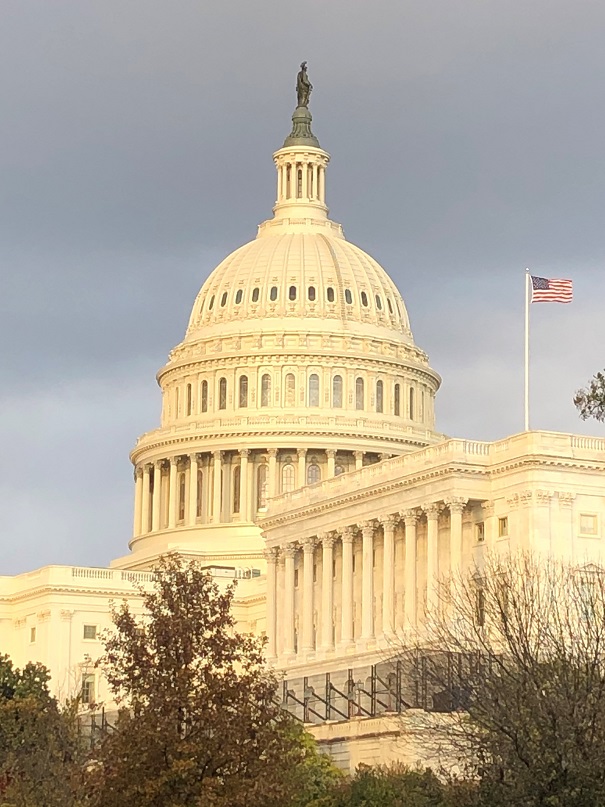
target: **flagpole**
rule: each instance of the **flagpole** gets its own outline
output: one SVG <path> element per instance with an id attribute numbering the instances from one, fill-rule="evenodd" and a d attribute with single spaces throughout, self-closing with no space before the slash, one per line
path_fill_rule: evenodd
<path id="1" fill-rule="evenodd" d="M 526 268 L 525 275 L 525 332 L 524 355 L 524 374 L 524 425 L 525 431 L 529 431 L 529 330 L 530 288 L 530 277 L 529 268 Z"/>

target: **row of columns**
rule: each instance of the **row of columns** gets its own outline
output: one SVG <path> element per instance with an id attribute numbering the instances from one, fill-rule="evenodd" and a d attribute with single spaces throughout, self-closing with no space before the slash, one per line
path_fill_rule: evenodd
<path id="1" fill-rule="evenodd" d="M 361 533 L 362 548 L 361 589 L 361 631 L 359 639 L 363 646 L 375 640 L 374 607 L 374 538 L 377 525 L 381 525 L 383 532 L 383 566 L 382 631 L 386 638 L 395 634 L 395 532 L 397 524 L 403 521 L 405 528 L 404 614 L 406 624 L 415 628 L 418 613 L 417 568 L 417 523 L 423 512 L 427 520 L 427 574 L 426 607 L 428 615 L 437 608 L 438 548 L 438 517 L 445 505 L 450 511 L 450 573 L 455 574 L 460 570 L 462 562 L 462 516 L 467 500 L 457 497 L 444 503 L 430 503 L 407 511 L 349 526 L 297 542 L 266 550 L 267 570 L 267 620 L 268 654 L 271 659 L 277 657 L 277 635 L 281 626 L 284 641 L 283 656 L 295 656 L 295 557 L 302 547 L 303 559 L 303 572 L 300 652 L 304 655 L 316 649 L 327 652 L 334 651 L 333 624 L 334 595 L 333 554 L 335 541 L 340 539 L 342 546 L 341 599 L 341 630 L 340 647 L 345 648 L 354 644 L 353 625 L 354 589 L 353 546 L 356 536 Z M 314 648 L 313 635 L 314 593 L 313 564 L 316 543 L 322 547 L 322 577 L 320 613 L 321 643 L 319 648 Z M 278 559 L 283 557 L 284 599 L 280 612 L 284 624 L 278 626 L 277 591 Z"/>
<path id="2" fill-rule="evenodd" d="M 325 197 L 325 168 L 317 163 L 301 162 L 292 161 L 278 166 L 278 202 L 295 199 L 316 200 L 323 202 Z M 301 195 L 298 194 L 298 170 L 302 170 L 302 180 Z M 288 170 L 290 175 L 288 179 Z"/>

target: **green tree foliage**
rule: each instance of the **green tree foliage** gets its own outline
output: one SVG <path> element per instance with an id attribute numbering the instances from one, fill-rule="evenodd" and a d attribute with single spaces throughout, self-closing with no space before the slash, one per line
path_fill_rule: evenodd
<path id="1" fill-rule="evenodd" d="M 42 665 L 29 663 L 21 670 L 15 668 L 6 655 L 0 657 L 0 805 L 7 807 L 76 807 L 81 758 L 76 729 L 75 715 L 71 708 L 62 713 L 48 689 L 49 673 Z"/>
<path id="2" fill-rule="evenodd" d="M 603 372 L 597 372 L 586 388 L 582 388 L 575 393 L 574 400 L 574 404 L 578 410 L 582 419 L 593 418 L 601 422 L 605 421 L 605 371 Z"/>
<path id="3" fill-rule="evenodd" d="M 89 780 L 90 803 L 107 807 L 237 807 L 241 805 L 294 807 L 322 793 L 337 775 L 275 699 L 279 683 L 263 662 L 263 640 L 237 632 L 231 610 L 234 588 L 230 585 L 224 592 L 197 565 L 172 558 L 161 560 L 152 590 L 143 595 L 145 617 L 136 619 L 125 602 L 113 611 L 115 631 L 106 641 L 102 664 L 107 680 L 122 706 L 115 730 L 107 735 L 98 752 L 98 758 Z"/>

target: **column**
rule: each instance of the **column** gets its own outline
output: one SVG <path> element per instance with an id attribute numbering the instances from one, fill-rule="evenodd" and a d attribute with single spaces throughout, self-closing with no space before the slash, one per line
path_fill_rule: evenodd
<path id="1" fill-rule="evenodd" d="M 355 453 L 354 451 L 355 461 L 355 467 L 357 471 L 363 467 L 363 461 L 364 453 L 361 451 L 356 451 Z"/>
<path id="2" fill-rule="evenodd" d="M 322 544 L 322 596 L 321 617 L 322 621 L 321 634 L 321 644 L 323 650 L 330 651 L 334 649 L 333 630 L 333 554 L 334 538 L 332 535 L 324 534 L 319 537 Z"/>
<path id="3" fill-rule="evenodd" d="M 285 598 L 283 613 L 284 617 L 284 656 L 292 656 L 295 654 L 294 643 L 294 561 L 296 549 L 293 544 L 287 544 L 283 549 L 285 582 L 284 580 Z"/>
<path id="4" fill-rule="evenodd" d="M 161 472 L 163 463 L 163 459 L 155 462 L 154 466 L 153 487 L 152 516 L 152 531 L 158 531 L 160 528 L 161 502 Z"/>
<path id="5" fill-rule="evenodd" d="M 150 524 L 149 513 L 151 489 L 150 488 L 150 470 L 152 466 L 146 463 L 143 467 L 142 508 L 141 531 L 143 535 L 150 531 Z"/>
<path id="6" fill-rule="evenodd" d="M 268 498 L 271 499 L 276 495 L 278 489 L 277 482 L 277 457 L 278 449 L 272 448 L 268 450 L 269 463 L 268 461 Z"/>
<path id="7" fill-rule="evenodd" d="M 268 640 L 267 647 L 267 655 L 268 659 L 274 659 L 276 656 L 276 634 L 277 600 L 276 596 L 277 582 L 276 578 L 277 562 L 277 549 L 271 548 L 266 550 L 264 554 L 267 564 L 266 624 L 266 632 Z"/>
<path id="8" fill-rule="evenodd" d="M 297 487 L 303 487 L 306 483 L 306 459 L 307 449 L 297 449 L 297 456 L 298 460 L 297 465 Z"/>
<path id="9" fill-rule="evenodd" d="M 136 537 L 141 534 L 142 514 L 143 481 L 143 474 L 140 468 L 135 467 L 134 471 L 135 487 L 134 519 L 133 528 L 133 537 Z"/>
<path id="10" fill-rule="evenodd" d="M 395 630 L 394 596 L 395 576 L 395 527 L 398 519 L 391 515 L 387 515 L 380 518 L 383 528 L 384 539 L 383 544 L 383 591 L 382 614 L 382 628 L 384 636 L 390 636 L 394 634 Z"/>
<path id="11" fill-rule="evenodd" d="M 374 636 L 373 601 L 374 592 L 373 581 L 373 547 L 374 525 L 373 521 L 368 521 L 362 523 L 362 537 L 363 541 L 362 550 L 362 627 L 361 636 L 362 640 L 372 640 Z"/>
<path id="12" fill-rule="evenodd" d="M 418 513 L 414 510 L 410 510 L 404 513 L 405 531 L 405 602 L 404 611 L 406 628 L 415 627 L 417 623 L 417 546 L 416 526 L 418 519 Z"/>
<path id="13" fill-rule="evenodd" d="M 335 473 L 335 461 L 336 451 L 332 449 L 326 450 L 327 460 L 327 474 L 328 478 L 334 477 Z"/>
<path id="14" fill-rule="evenodd" d="M 221 506 L 222 520 L 225 522 L 231 522 L 232 518 L 232 503 L 231 499 L 232 483 L 232 476 L 231 455 L 223 451 L 223 471 L 221 497 Z"/>
<path id="15" fill-rule="evenodd" d="M 353 547 L 354 535 L 353 530 L 349 527 L 345 527 L 342 532 L 341 541 L 342 539 L 342 594 L 341 599 L 342 605 L 341 620 L 341 644 L 344 646 L 351 645 L 353 641 Z"/>
<path id="16" fill-rule="evenodd" d="M 243 521 L 250 521 L 250 513 L 249 490 L 248 480 L 249 472 L 249 461 L 250 449 L 242 449 L 239 451 L 240 459 L 240 519 Z"/>
<path id="17" fill-rule="evenodd" d="M 321 202 L 325 202 L 325 189 L 324 170 L 321 166 L 318 173 L 318 187 L 319 191 L 318 195 Z"/>
<path id="18" fill-rule="evenodd" d="M 189 481 L 188 507 L 187 520 L 187 526 L 195 526 L 197 519 L 198 489 L 198 457 L 197 453 L 190 454 Z M 202 491 L 200 491 L 200 496 L 202 495 Z"/>
<path id="19" fill-rule="evenodd" d="M 173 530 L 176 526 L 177 517 L 178 497 L 177 483 L 178 475 L 178 457 L 170 457 L 169 480 L 169 496 L 168 519 L 168 528 Z"/>
<path id="20" fill-rule="evenodd" d="M 220 523 L 221 519 L 221 479 L 222 461 L 223 451 L 213 451 L 213 498 L 212 523 Z"/>
<path id="21" fill-rule="evenodd" d="M 467 502 L 467 499 L 457 498 L 453 498 L 446 502 L 450 512 L 450 576 L 455 579 L 459 577 L 462 567 L 462 514 Z"/>
<path id="22" fill-rule="evenodd" d="M 481 504 L 484 520 L 484 546 L 488 554 L 494 551 L 494 547 L 497 539 L 496 521 L 495 514 L 495 501 L 485 501 Z"/>
<path id="23" fill-rule="evenodd" d="M 423 507 L 427 518 L 427 579 L 426 606 L 427 614 L 432 614 L 436 612 L 438 604 L 438 518 L 440 509 L 437 503 L 431 503 Z"/>
<path id="24" fill-rule="evenodd" d="M 313 198 L 319 198 L 318 185 L 318 168 L 317 164 L 312 164 L 313 187 Z"/>
<path id="25" fill-rule="evenodd" d="M 312 539 L 305 539 L 303 543 L 303 597 L 302 620 L 302 648 L 303 652 L 308 652 L 314 650 L 313 635 L 313 568 L 315 541 Z"/>

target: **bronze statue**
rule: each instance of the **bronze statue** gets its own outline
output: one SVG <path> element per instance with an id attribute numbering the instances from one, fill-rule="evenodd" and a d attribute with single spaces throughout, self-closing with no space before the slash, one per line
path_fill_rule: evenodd
<path id="1" fill-rule="evenodd" d="M 297 95 L 298 107 L 308 107 L 311 92 L 313 88 L 307 76 L 307 62 L 303 61 L 301 64 L 301 68 L 297 77 L 297 87 L 296 85 Z"/>

